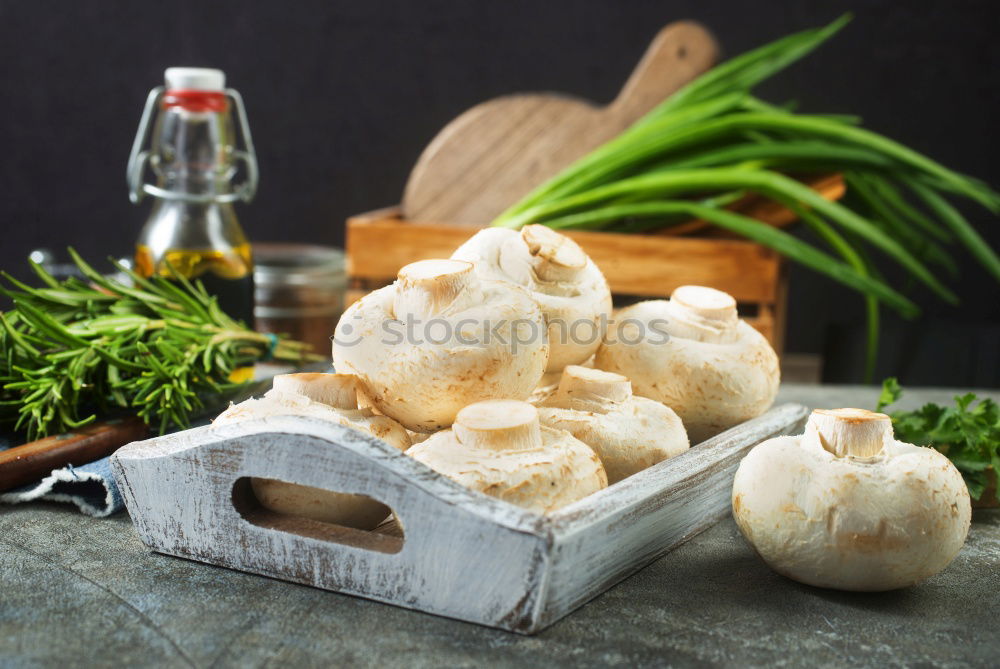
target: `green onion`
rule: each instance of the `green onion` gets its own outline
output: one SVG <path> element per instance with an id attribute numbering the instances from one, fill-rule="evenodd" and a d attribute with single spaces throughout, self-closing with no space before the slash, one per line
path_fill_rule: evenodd
<path id="1" fill-rule="evenodd" d="M 873 371 L 878 338 L 879 302 L 910 318 L 918 314 L 917 306 L 883 278 L 867 254 L 870 247 L 879 250 L 948 303 L 957 303 L 957 296 L 924 264 L 928 262 L 956 275 L 959 266 L 943 245 L 957 239 L 999 281 L 1000 259 L 947 198 L 957 196 L 978 203 L 991 212 L 1000 214 L 1000 195 L 988 185 L 953 170 L 893 140 L 861 127 L 859 117 L 840 114 L 800 114 L 791 105 L 777 106 L 753 97 L 752 88 L 818 47 L 849 22 L 847 14 L 827 26 L 797 33 L 724 62 L 687 85 L 615 138 L 580 159 L 512 205 L 492 222 L 496 226 L 515 228 L 536 222 L 558 229 L 599 229 L 621 232 L 641 232 L 699 218 L 764 245 L 865 295 L 868 323 L 867 374 Z M 748 192 L 770 199 L 790 208 L 842 261 L 780 230 L 725 209 Z M 828 201 L 795 179 L 794 175 L 844 172 L 849 196 L 841 203 Z"/>

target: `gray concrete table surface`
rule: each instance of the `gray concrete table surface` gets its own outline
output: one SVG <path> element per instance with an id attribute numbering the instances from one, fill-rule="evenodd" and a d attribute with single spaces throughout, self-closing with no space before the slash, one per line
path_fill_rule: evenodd
<path id="1" fill-rule="evenodd" d="M 526 637 L 149 552 L 138 539 L 125 512 L 109 519 L 88 518 L 57 504 L 36 504 L 0 508 L 0 666 L 155 666 L 159 667 L 294 666 L 450 667 L 557 666 L 1000 666 L 1000 511 L 976 511 L 966 546 L 952 565 L 920 586 L 888 593 L 844 593 L 803 586 L 772 573 L 750 550 L 728 517 L 535 637 Z M 778 401 L 798 401 L 812 407 L 875 406 L 876 388 L 783 385 Z M 910 408 L 926 401 L 949 402 L 956 391 L 925 389 L 909 392 L 901 407 Z"/>

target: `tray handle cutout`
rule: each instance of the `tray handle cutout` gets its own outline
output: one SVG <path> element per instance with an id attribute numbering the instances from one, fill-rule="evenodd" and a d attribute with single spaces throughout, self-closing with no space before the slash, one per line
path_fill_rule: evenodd
<path id="1" fill-rule="evenodd" d="M 388 554 L 400 553 L 406 537 L 396 515 L 388 505 L 365 495 L 342 493 L 278 480 L 253 477 L 239 477 L 234 483 L 232 490 L 232 501 L 234 508 L 243 519 L 255 526 L 305 537 Z"/>

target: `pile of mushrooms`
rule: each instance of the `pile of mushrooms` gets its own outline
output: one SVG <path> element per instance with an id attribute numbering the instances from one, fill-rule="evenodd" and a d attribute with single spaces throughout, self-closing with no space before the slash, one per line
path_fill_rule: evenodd
<path id="1" fill-rule="evenodd" d="M 464 485 L 544 514 L 687 450 L 689 433 L 695 441 L 765 411 L 777 386 L 776 357 L 763 338 L 736 317 L 734 300 L 726 294 L 694 286 L 677 289 L 670 301 L 647 302 L 625 309 L 618 318 L 648 329 L 638 341 L 625 345 L 606 331 L 612 315 L 609 285 L 595 264 L 574 241 L 546 227 L 531 224 L 519 231 L 496 228 L 481 230 L 446 259 L 417 261 L 400 269 L 395 283 L 370 293 L 345 311 L 333 337 L 333 361 L 339 375 L 289 375 L 276 378 L 274 389 L 262 398 L 233 406 L 217 419 L 217 424 L 261 416 L 285 414 L 319 417 L 383 438 L 411 456 Z M 375 523 L 386 509 L 347 503 L 349 496 L 272 481 L 254 480 L 254 489 L 266 507 L 325 520 L 346 518 L 353 527 Z M 668 336 L 663 342 L 653 341 L 661 324 Z"/>
<path id="2" fill-rule="evenodd" d="M 780 377 L 777 355 L 763 335 L 737 316 L 736 301 L 724 292 L 701 286 L 681 286 L 673 292 L 670 299 L 645 301 L 623 309 L 616 315 L 616 326 L 596 353 L 595 367 L 621 374 L 630 379 L 637 394 L 660 401 L 680 416 L 692 441 L 696 443 L 765 412 L 772 404 L 777 393 Z"/>
<path id="3" fill-rule="evenodd" d="M 755 447 L 740 464 L 733 486 L 732 509 L 740 530 L 764 561 L 778 573 L 813 586 L 859 591 L 883 591 L 910 586 L 936 574 L 953 560 L 964 542 L 970 525 L 971 507 L 967 487 L 955 466 L 937 450 L 895 441 L 889 416 L 858 409 L 814 410 L 802 436 L 773 438 Z"/>
<path id="4" fill-rule="evenodd" d="M 541 225 L 530 225 L 518 231 L 490 227 L 477 233 L 445 260 L 420 261 L 404 267 L 393 284 L 365 296 L 344 314 L 334 336 L 333 356 L 336 369 L 356 375 L 373 410 L 400 422 L 416 445 L 407 452 L 442 473 L 468 485 L 533 509 L 551 510 L 575 498 L 579 488 L 564 471 L 541 499 L 507 490 L 533 491 L 536 473 L 532 458 L 556 444 L 573 443 L 589 456 L 542 457 L 553 461 L 576 463 L 589 491 L 621 480 L 689 448 L 689 436 L 697 441 L 765 411 L 773 400 L 778 380 L 776 355 L 763 338 L 737 317 L 732 297 L 707 288 L 682 287 L 668 301 L 645 302 L 621 311 L 615 332 L 605 332 L 612 316 L 609 285 L 596 265 L 573 240 Z M 510 411 L 514 425 L 478 432 L 468 425 L 495 419 L 500 406 Z M 623 342 L 621 322 L 643 328 L 636 341 Z M 595 487 L 589 461 L 597 461 L 607 482 Z M 515 408 L 530 399 L 538 408 Z M 431 337 L 431 323 L 438 327 L 439 337 Z"/>
<path id="5" fill-rule="evenodd" d="M 369 408 L 359 408 L 359 381 L 354 375 L 302 373 L 275 376 L 271 390 L 259 399 L 250 399 L 231 406 L 214 420 L 213 425 L 224 425 L 252 419 L 283 415 L 311 417 L 332 422 L 377 437 L 401 451 L 409 447 L 411 442 L 406 430 L 392 419 L 376 414 Z M 373 529 L 390 514 L 388 507 L 366 496 L 337 492 L 271 479 L 252 477 L 251 483 L 252 490 L 262 506 L 274 512 L 367 530 Z"/>

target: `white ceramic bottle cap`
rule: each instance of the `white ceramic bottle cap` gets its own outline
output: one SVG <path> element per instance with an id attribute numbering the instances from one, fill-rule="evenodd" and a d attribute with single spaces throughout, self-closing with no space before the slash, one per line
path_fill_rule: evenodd
<path id="1" fill-rule="evenodd" d="M 182 67 L 171 67 L 166 69 L 164 75 L 167 90 L 189 90 L 219 92 L 223 92 L 225 88 L 225 74 L 222 70 L 210 68 Z"/>

